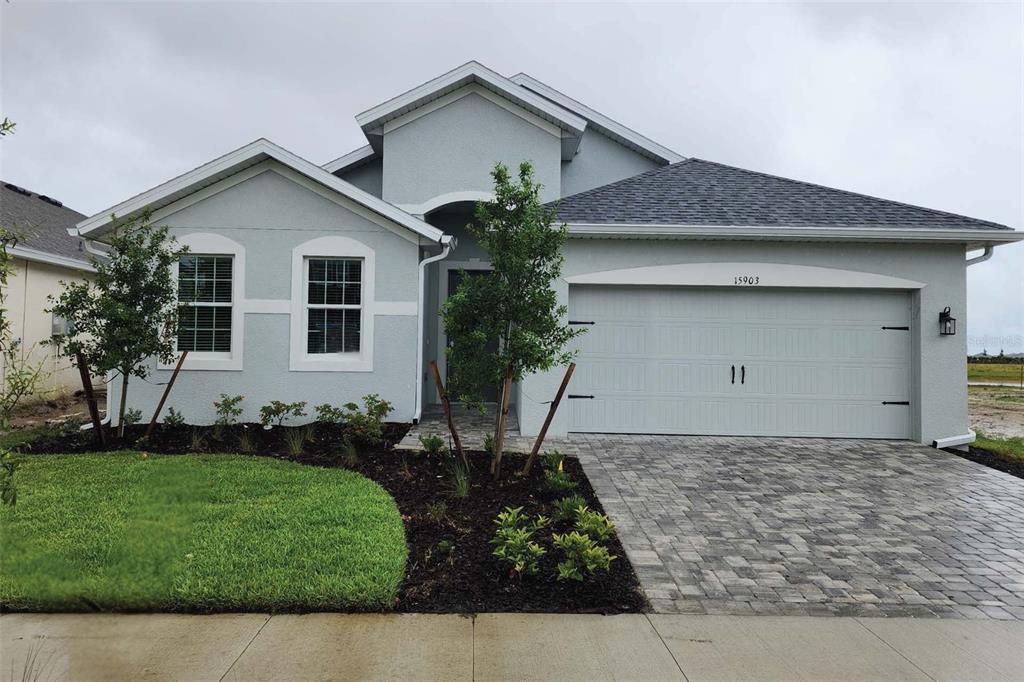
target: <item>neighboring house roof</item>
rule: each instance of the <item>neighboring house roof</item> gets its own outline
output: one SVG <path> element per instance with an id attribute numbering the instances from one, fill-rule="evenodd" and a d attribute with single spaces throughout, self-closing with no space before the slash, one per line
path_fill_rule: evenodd
<path id="1" fill-rule="evenodd" d="M 572 98 L 524 73 L 520 73 L 510 77 L 511 81 L 538 94 L 551 101 L 585 118 L 595 130 L 637 152 L 660 163 L 667 164 L 683 161 L 685 157 L 592 109 Z"/>
<path id="2" fill-rule="evenodd" d="M 569 224 L 651 226 L 821 228 L 858 228 L 914 230 L 995 230 L 1012 232 L 1011 228 L 996 223 L 775 176 L 693 158 L 564 198 L 557 202 L 559 219 Z"/>
<path id="3" fill-rule="evenodd" d="M 342 180 L 312 163 L 263 138 L 253 142 L 84 220 L 68 231 L 84 236 L 101 234 L 111 226 L 111 214 L 126 219 L 146 209 L 157 210 L 268 159 L 272 159 L 308 178 L 340 194 L 398 225 L 434 242 L 444 242 L 447 236 L 440 230 L 388 203 Z"/>
<path id="4" fill-rule="evenodd" d="M 94 270 L 87 260 L 81 239 L 70 235 L 67 230 L 86 216 L 65 206 L 59 201 L 4 181 L 0 187 L 0 225 L 15 232 L 17 236 L 17 244 L 9 251 L 14 255 L 31 260 L 83 270 Z"/>
<path id="5" fill-rule="evenodd" d="M 353 169 L 363 165 L 378 157 L 371 145 L 365 145 L 325 164 L 321 167 L 326 171 L 332 173 L 342 169 Z"/>
<path id="6" fill-rule="evenodd" d="M 577 148 L 587 122 L 584 118 L 543 97 L 474 61 L 471 61 L 368 110 L 356 116 L 357 121 L 375 150 L 379 151 L 384 124 L 432 102 L 469 84 L 475 83 L 556 126 L 562 131 L 562 153 L 565 160 L 571 159 Z"/>

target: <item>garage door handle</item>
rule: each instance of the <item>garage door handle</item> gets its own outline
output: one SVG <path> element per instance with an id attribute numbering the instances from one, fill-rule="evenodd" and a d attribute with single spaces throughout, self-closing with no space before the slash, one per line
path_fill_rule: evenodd
<path id="1" fill-rule="evenodd" d="M 745 384 L 745 366 L 741 366 L 741 384 Z"/>
<path id="2" fill-rule="evenodd" d="M 566 397 L 569 399 L 594 399 L 594 395 L 584 395 L 574 394 L 570 394 Z"/>
<path id="3" fill-rule="evenodd" d="M 734 384 L 735 382 L 735 368 L 734 364 L 731 368 L 731 383 Z"/>

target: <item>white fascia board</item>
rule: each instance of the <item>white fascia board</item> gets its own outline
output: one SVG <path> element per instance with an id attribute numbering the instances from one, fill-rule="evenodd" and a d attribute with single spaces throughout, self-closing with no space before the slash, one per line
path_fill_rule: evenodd
<path id="1" fill-rule="evenodd" d="M 445 92 L 475 81 L 521 106 L 526 107 L 542 117 L 577 135 L 581 135 L 587 124 L 585 119 L 537 94 L 514 83 L 510 80 L 473 60 L 444 74 L 357 115 L 356 120 L 359 126 L 368 133 L 390 119 L 408 112 Z"/>
<path id="2" fill-rule="evenodd" d="M 7 252 L 13 257 L 21 258 L 26 260 L 48 264 L 88 272 L 95 272 L 95 267 L 90 263 L 84 260 L 76 259 L 22 246 L 14 246 Z"/>
<path id="3" fill-rule="evenodd" d="M 263 137 L 253 142 L 154 188 L 78 223 L 73 234 L 84 236 L 108 226 L 111 222 L 111 214 L 127 217 L 171 195 L 181 192 L 196 191 L 202 187 L 204 182 L 221 173 L 240 170 L 247 166 L 270 158 L 313 180 L 432 242 L 438 243 L 444 235 L 442 231 L 337 177 L 318 166 L 274 144 Z"/>
<path id="4" fill-rule="evenodd" d="M 1012 230 L 980 230 L 884 228 L 878 227 L 817 227 L 765 226 L 674 225 L 632 224 L 595 224 L 567 223 L 570 237 L 657 239 L 702 239 L 757 240 L 894 242 L 933 242 L 979 244 L 1005 244 L 1024 240 L 1024 232 Z"/>
<path id="5" fill-rule="evenodd" d="M 685 157 L 592 109 L 570 97 L 524 73 L 520 73 L 508 79 L 518 85 L 536 93 L 585 118 L 599 131 L 625 142 L 647 156 L 670 165 L 687 159 Z"/>
<path id="6" fill-rule="evenodd" d="M 365 145 L 325 164 L 321 167 L 326 171 L 333 174 L 341 170 L 359 166 L 364 164 L 375 158 L 377 154 L 373 148 L 369 145 Z"/>

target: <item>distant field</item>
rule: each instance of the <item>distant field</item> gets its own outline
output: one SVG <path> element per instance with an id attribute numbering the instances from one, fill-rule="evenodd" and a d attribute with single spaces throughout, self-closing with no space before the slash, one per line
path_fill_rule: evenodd
<path id="1" fill-rule="evenodd" d="M 997 382 L 1018 383 L 1021 379 L 1021 364 L 1012 364 L 968 363 L 968 381 L 978 381 Z"/>

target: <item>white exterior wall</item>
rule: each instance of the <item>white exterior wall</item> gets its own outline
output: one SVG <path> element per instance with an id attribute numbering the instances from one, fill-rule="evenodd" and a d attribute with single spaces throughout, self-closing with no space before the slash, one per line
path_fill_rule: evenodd
<path id="1" fill-rule="evenodd" d="M 78 370 L 69 359 L 59 356 L 54 347 L 42 345 L 52 334 L 52 315 L 44 311 L 51 306 L 49 296 L 57 297 L 63 291 L 62 280 L 66 282 L 84 279 L 83 272 L 68 268 L 15 257 L 8 283 L 4 305 L 12 327 L 12 338 L 21 339 L 21 350 L 33 364 L 42 363 L 43 371 L 35 395 L 23 399 L 29 401 L 57 393 L 72 392 L 81 388 L 81 380 Z M 6 368 L 0 357 L 0 381 L 5 376 Z"/>
<path id="2" fill-rule="evenodd" d="M 164 408 L 174 406 L 191 423 L 211 423 L 215 417 L 212 403 L 223 393 L 244 395 L 242 421 L 258 421 L 258 408 L 272 400 L 307 401 L 310 407 L 323 402 L 339 405 L 360 399 L 364 394 L 377 393 L 395 405 L 391 420 L 409 420 L 413 417 L 416 365 L 415 339 L 417 335 L 418 244 L 406 238 L 404 228 L 389 229 L 363 215 L 369 213 L 342 199 L 335 201 L 326 196 L 281 175 L 282 168 L 272 163 L 271 168 L 187 207 L 170 207 L 155 216 L 155 224 L 167 225 L 178 239 L 206 233 L 228 238 L 244 248 L 244 268 L 236 268 L 235 278 L 244 273 L 244 300 L 233 303 L 244 308 L 241 369 L 183 369 Z M 307 241 L 341 235 L 373 250 L 375 261 L 374 296 L 374 319 L 372 371 L 291 371 L 290 366 L 290 324 L 292 312 L 292 250 Z M 155 407 L 171 370 L 154 368 L 149 381 L 131 380 L 127 405 L 140 409 L 147 420 Z M 119 401 L 119 380 L 111 383 L 111 406 Z"/>
<path id="3" fill-rule="evenodd" d="M 966 313 L 965 254 L 963 245 L 887 244 L 883 245 L 773 242 L 570 239 L 565 248 L 566 260 L 562 278 L 554 285 L 561 301 L 568 304 L 569 285 L 565 278 L 602 271 L 686 263 L 776 263 L 830 268 L 890 276 L 921 283 L 925 286 L 911 291 L 913 348 L 911 405 L 914 438 L 928 444 L 934 439 L 965 434 L 968 430 L 966 383 Z M 536 435 L 548 410 L 544 402 L 552 399 L 564 370 L 531 376 L 523 381 L 518 411 L 523 435 Z M 939 336 L 938 314 L 949 305 L 960 330 L 956 336 Z M 560 409 L 548 433 L 556 437 L 567 432 L 567 412 Z"/>

